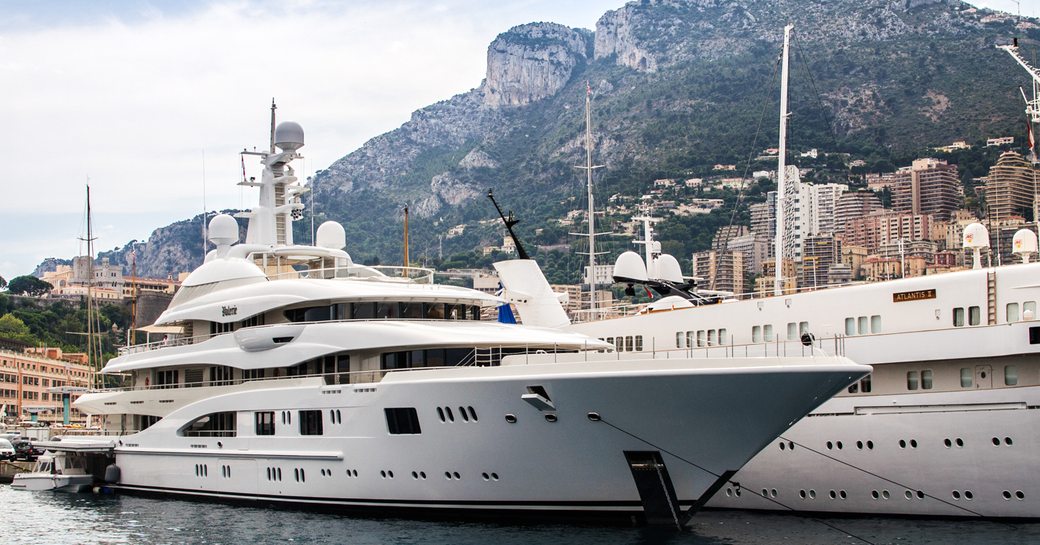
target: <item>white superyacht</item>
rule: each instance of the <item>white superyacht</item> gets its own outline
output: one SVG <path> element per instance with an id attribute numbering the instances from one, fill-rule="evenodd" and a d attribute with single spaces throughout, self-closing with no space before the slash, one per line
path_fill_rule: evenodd
<path id="1" fill-rule="evenodd" d="M 264 170 L 259 186 L 260 202 L 250 213 L 246 242 L 239 244 L 238 225 L 229 215 L 214 217 L 209 237 L 216 247 L 190 276 L 156 324 L 183 327 L 183 335 L 130 349 L 104 366 L 103 376 L 123 375 L 129 386 L 92 392 L 79 397 L 76 408 L 100 418 L 106 437 L 63 439 L 64 445 L 109 450 L 105 480 L 120 491 L 331 509 L 530 516 L 607 517 L 679 524 L 746 461 L 799 418 L 870 370 L 847 359 L 823 356 L 782 358 L 722 357 L 696 363 L 669 353 L 612 353 L 606 343 L 574 332 L 480 321 L 480 307 L 501 305 L 502 299 L 470 289 L 434 284 L 429 270 L 402 268 L 393 271 L 356 264 L 345 251 L 344 229 L 331 221 L 318 228 L 315 246 L 294 244 L 290 221 L 303 207 L 291 164 L 303 142 L 303 131 L 294 123 L 282 123 L 273 133 L 271 151 L 259 153 Z M 531 296 L 550 291 L 533 262 L 519 261 L 507 266 L 529 271 Z M 563 313 L 558 309 L 543 308 L 546 318 Z"/>

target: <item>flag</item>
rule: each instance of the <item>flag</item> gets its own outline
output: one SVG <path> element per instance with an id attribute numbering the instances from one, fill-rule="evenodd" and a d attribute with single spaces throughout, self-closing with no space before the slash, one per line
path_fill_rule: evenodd
<path id="1" fill-rule="evenodd" d="M 1027 118 L 1027 140 L 1030 152 L 1035 148 L 1035 140 L 1032 125 Z"/>

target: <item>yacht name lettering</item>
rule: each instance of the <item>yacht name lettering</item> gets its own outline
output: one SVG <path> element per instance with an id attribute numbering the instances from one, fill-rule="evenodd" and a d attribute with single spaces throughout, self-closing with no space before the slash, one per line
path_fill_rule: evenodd
<path id="1" fill-rule="evenodd" d="M 222 316 L 233 316 L 237 315 L 238 310 L 237 306 L 222 306 Z"/>
<path id="2" fill-rule="evenodd" d="M 893 293 L 893 303 L 932 299 L 936 299 L 936 289 L 927 289 L 925 290 L 921 290 L 905 292 L 899 292 Z"/>

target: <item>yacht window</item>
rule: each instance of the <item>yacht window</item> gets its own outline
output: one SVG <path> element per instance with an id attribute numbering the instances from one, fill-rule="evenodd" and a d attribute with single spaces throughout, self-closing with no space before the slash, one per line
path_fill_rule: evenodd
<path id="1" fill-rule="evenodd" d="M 855 335 L 856 331 L 855 326 L 856 328 L 855 319 L 851 317 L 845 318 L 845 334 L 849 336 Z"/>
<path id="2" fill-rule="evenodd" d="M 446 304 L 445 309 L 447 319 L 452 320 L 460 320 L 465 319 L 465 314 L 466 310 L 465 305 L 454 305 Z"/>
<path id="3" fill-rule="evenodd" d="M 789 322 L 787 325 L 787 340 L 790 341 L 797 340 L 798 336 L 797 323 L 793 322 Z"/>
<path id="4" fill-rule="evenodd" d="M 694 347 L 695 331 L 687 331 L 685 334 L 686 338 L 685 343 L 686 341 L 685 347 L 690 348 Z"/>
<path id="5" fill-rule="evenodd" d="M 809 328 L 809 326 L 808 322 L 804 321 L 799 323 L 799 335 L 802 335 L 808 332 Z"/>
<path id="6" fill-rule="evenodd" d="M 970 306 L 969 309 L 969 325 L 979 325 L 981 322 L 981 314 L 979 306 Z"/>
<path id="7" fill-rule="evenodd" d="M 205 368 L 189 368 L 184 370 L 184 379 L 185 387 L 200 387 L 204 385 L 205 375 Z"/>
<path id="8" fill-rule="evenodd" d="M 376 303 L 370 302 L 366 302 L 364 303 L 353 303 L 351 316 L 352 315 L 353 319 L 374 319 L 376 316 Z"/>
<path id="9" fill-rule="evenodd" d="M 960 307 L 953 308 L 953 325 L 956 327 L 960 327 L 964 326 L 965 322 L 964 308 Z"/>
<path id="10" fill-rule="evenodd" d="M 756 325 L 752 327 L 752 342 L 756 343 L 761 342 L 762 335 L 761 334 L 761 326 Z"/>
<path id="11" fill-rule="evenodd" d="M 242 371 L 243 380 L 256 380 L 265 378 L 265 369 L 248 369 Z"/>
<path id="12" fill-rule="evenodd" d="M 626 336 L 625 339 L 625 351 L 632 351 L 634 346 L 634 340 L 632 336 Z"/>
<path id="13" fill-rule="evenodd" d="M 870 325 L 871 333 L 876 334 L 882 332 L 881 319 L 880 315 L 872 315 L 870 318 Z"/>
<path id="14" fill-rule="evenodd" d="M 712 329 L 707 331 L 707 340 L 708 346 L 714 346 L 717 344 L 716 339 L 716 329 Z"/>
<path id="15" fill-rule="evenodd" d="M 635 350 L 638 351 L 642 351 L 643 349 L 643 338 L 641 335 L 637 335 L 636 337 L 635 335 Z"/>
<path id="16" fill-rule="evenodd" d="M 307 374 L 307 368 L 308 362 L 305 362 L 292 366 L 286 368 L 286 376 L 302 376 Z"/>
<path id="17" fill-rule="evenodd" d="M 233 368 L 226 366 L 211 366 L 209 369 L 209 380 L 211 386 L 232 384 L 233 380 Z"/>
<path id="18" fill-rule="evenodd" d="M 619 352 L 623 351 L 624 347 L 624 338 L 619 336 L 615 338 L 615 350 Z"/>
<path id="19" fill-rule="evenodd" d="M 427 367 L 440 367 L 445 366 L 446 359 L 445 358 L 445 349 L 430 349 L 426 350 L 425 359 L 425 363 Z"/>
<path id="20" fill-rule="evenodd" d="M 933 370 L 921 370 L 921 389 L 933 389 Z"/>
<path id="21" fill-rule="evenodd" d="M 210 322 L 210 334 L 215 335 L 229 332 L 233 331 L 234 327 L 234 323 L 224 323 Z"/>
<path id="22" fill-rule="evenodd" d="M 858 334 L 863 335 L 867 334 L 869 332 L 868 327 L 867 316 L 859 316 L 858 319 Z"/>
<path id="23" fill-rule="evenodd" d="M 863 378 L 860 382 L 861 386 L 861 391 L 864 393 L 870 393 L 872 390 L 872 382 L 871 375 L 868 374 L 867 376 Z"/>
<path id="24" fill-rule="evenodd" d="M 423 307 L 422 303 L 414 302 L 404 302 L 399 304 L 399 314 L 401 318 L 410 319 L 419 319 L 423 318 Z"/>
<path id="25" fill-rule="evenodd" d="M 676 332 L 675 339 L 676 348 L 685 348 L 684 342 L 685 340 L 685 333 L 681 331 Z M 608 342 L 612 343 L 612 339 L 608 339 Z"/>
<path id="26" fill-rule="evenodd" d="M 376 319 L 392 319 L 399 318 L 398 307 L 398 303 L 385 302 L 377 303 L 376 314 Z"/>
<path id="27" fill-rule="evenodd" d="M 400 434 L 421 434 L 421 429 L 416 409 L 411 407 L 405 408 L 385 408 L 384 411 L 387 423 L 388 432 L 395 435 Z"/>
<path id="28" fill-rule="evenodd" d="M 481 318 L 481 309 L 479 305 L 470 306 L 470 319 L 478 322 Z"/>
<path id="29" fill-rule="evenodd" d="M 1023 320 L 1029 320 L 1036 319 L 1036 301 L 1025 301 L 1022 306 L 1023 312 Z"/>
<path id="30" fill-rule="evenodd" d="M 720 345 L 724 345 L 728 342 L 727 331 L 724 327 L 718 330 L 718 342 Z"/>
<path id="31" fill-rule="evenodd" d="M 971 368 L 960 368 L 960 382 L 962 388 L 968 388 L 972 387 L 973 383 L 973 372 Z"/>
<path id="32" fill-rule="evenodd" d="M 176 387 L 179 382 L 179 370 L 168 370 L 166 371 L 158 371 L 155 373 L 156 379 L 156 386 L 163 389 Z"/>
<path id="33" fill-rule="evenodd" d="M 422 308 L 423 318 L 438 320 L 444 319 L 444 305 L 439 303 L 422 303 Z"/>
<path id="34" fill-rule="evenodd" d="M 1014 386 L 1018 384 L 1018 375 L 1016 366 L 1004 366 L 1004 381 L 1005 385 L 1010 386 Z"/>
<path id="35" fill-rule="evenodd" d="M 702 347 L 706 346 L 706 334 L 705 330 L 697 330 L 697 346 Z"/>
<path id="36" fill-rule="evenodd" d="M 907 390 L 917 390 L 919 386 L 918 371 L 908 371 L 906 376 L 907 378 Z"/>
<path id="37" fill-rule="evenodd" d="M 858 382 L 850 385 L 847 389 L 848 393 L 858 393 L 859 391 L 859 384 Z"/>
<path id="38" fill-rule="evenodd" d="M 257 436 L 266 435 L 275 435 L 275 429 L 274 412 L 272 411 L 255 412 L 255 432 Z"/>
<path id="39" fill-rule="evenodd" d="M 179 430 L 179 435 L 189 437 L 234 437 L 236 434 L 236 412 L 220 412 L 206 415 L 193 420 Z"/>
<path id="40" fill-rule="evenodd" d="M 1006 321 L 1010 323 L 1019 321 L 1019 303 L 1008 303 L 1006 307 Z"/>
<path id="41" fill-rule="evenodd" d="M 299 413 L 299 429 L 301 435 L 323 435 L 323 418 L 322 411 L 318 410 L 301 410 Z"/>
<path id="42" fill-rule="evenodd" d="M 773 331 L 773 327 L 770 323 L 763 326 L 763 337 L 764 341 L 768 342 L 772 342 L 774 339 Z"/>

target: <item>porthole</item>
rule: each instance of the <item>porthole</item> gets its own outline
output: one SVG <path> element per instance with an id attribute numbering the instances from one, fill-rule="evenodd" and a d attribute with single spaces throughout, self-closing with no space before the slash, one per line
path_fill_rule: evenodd
<path id="1" fill-rule="evenodd" d="M 388 478 L 392 479 L 394 478 L 394 474 L 392 470 L 391 471 L 387 471 Z"/>
<path id="2" fill-rule="evenodd" d="M 1013 440 L 1009 437 L 1005 437 L 1004 440 L 1005 444 L 1009 446 L 1013 444 Z"/>
<path id="3" fill-rule="evenodd" d="M 799 491 L 799 496 L 803 499 L 807 498 L 806 497 L 806 492 L 804 489 Z"/>
<path id="4" fill-rule="evenodd" d="M 550 423 L 554 423 L 558 420 L 556 415 L 551 413 L 545 415 L 545 420 Z"/>
<path id="5" fill-rule="evenodd" d="M 992 440 L 993 445 L 995 446 L 999 446 L 1000 444 L 1001 443 L 999 438 L 995 437 L 993 437 Z"/>
<path id="6" fill-rule="evenodd" d="M 740 497 L 741 495 L 741 490 L 740 488 L 736 488 L 734 492 L 734 493 L 736 497 Z"/>
<path id="7" fill-rule="evenodd" d="M 862 450 L 863 448 L 863 442 L 861 441 L 857 441 L 856 444 L 856 446 L 858 450 Z"/>
<path id="8" fill-rule="evenodd" d="M 446 471 L 445 474 L 446 481 L 447 480 L 451 480 L 452 477 L 450 472 Z"/>
<path id="9" fill-rule="evenodd" d="M 458 472 L 453 472 L 452 474 L 453 478 L 457 480 L 462 478 Z"/>
<path id="10" fill-rule="evenodd" d="M 1016 491 L 1015 494 L 1016 498 L 1020 500 L 1023 500 L 1024 498 L 1024 493 L 1021 491 Z"/>
<path id="11" fill-rule="evenodd" d="M 961 495 L 959 491 L 953 490 L 951 496 L 955 499 L 960 499 Z"/>
<path id="12" fill-rule="evenodd" d="M 1010 491 L 1005 490 L 1002 494 L 1005 500 L 1010 500 L 1012 497 L 1012 495 Z"/>
<path id="13" fill-rule="evenodd" d="M 471 420 L 475 422 L 478 421 L 477 415 L 475 409 L 471 406 L 467 406 L 467 410 L 470 416 Z"/>
<path id="14" fill-rule="evenodd" d="M 786 445 L 784 442 L 780 442 L 779 445 L 779 449 L 782 451 L 786 449 Z"/>
<path id="15" fill-rule="evenodd" d="M 872 498 L 876 500 L 879 499 L 880 495 L 878 491 L 876 490 L 872 490 L 871 493 Z"/>
<path id="16" fill-rule="evenodd" d="M 484 481 L 486 481 L 490 480 L 490 477 L 488 473 L 484 472 L 481 474 Z"/>
<path id="17" fill-rule="evenodd" d="M 770 490 L 771 497 L 775 498 L 778 496 L 778 492 L 777 489 L 774 488 Z"/>
<path id="18" fill-rule="evenodd" d="M 843 444 L 841 441 L 837 441 L 835 444 L 837 449 L 841 450 L 842 448 L 843 450 Z"/>
<path id="19" fill-rule="evenodd" d="M 810 499 L 815 499 L 816 495 L 815 490 L 811 490 L 810 489 L 809 494 Z"/>
<path id="20" fill-rule="evenodd" d="M 947 439 L 944 439 L 944 444 L 946 448 L 950 448 L 952 447 L 952 443 L 950 439 L 949 438 L 945 438 Z"/>
<path id="21" fill-rule="evenodd" d="M 436 409 L 439 419 L 441 422 L 445 422 L 446 420 L 444 412 L 442 408 L 441 407 L 437 407 Z"/>
<path id="22" fill-rule="evenodd" d="M 916 440 L 915 439 L 911 439 L 909 443 L 911 447 L 912 448 L 916 449 L 918 445 Z"/>
<path id="23" fill-rule="evenodd" d="M 907 490 L 904 494 L 905 497 L 908 501 L 912 499 L 913 497 L 913 495 L 911 491 Z"/>
<path id="24" fill-rule="evenodd" d="M 385 470 L 381 470 L 380 473 L 381 478 L 385 478 L 384 479 L 388 476 L 387 475 Z"/>
<path id="25" fill-rule="evenodd" d="M 916 493 L 918 499 L 925 499 L 925 493 L 922 491 L 918 490 Z"/>
<path id="26" fill-rule="evenodd" d="M 764 488 L 761 492 L 762 497 L 768 497 L 768 490 Z"/>
<path id="27" fill-rule="evenodd" d="M 845 490 L 840 490 L 839 493 L 839 497 L 844 500 L 845 499 L 847 498 L 847 494 Z"/>
<path id="28" fill-rule="evenodd" d="M 455 418 L 451 408 L 449 407 L 445 407 L 445 412 L 449 422 L 455 422 Z"/>
<path id="29" fill-rule="evenodd" d="M 493 472 L 491 474 L 492 480 L 497 481 L 499 480 L 499 477 L 497 473 Z"/>
<path id="30" fill-rule="evenodd" d="M 412 478 L 416 480 L 418 479 L 418 474 L 416 471 L 412 471 L 411 474 Z"/>
<path id="31" fill-rule="evenodd" d="M 964 494 L 964 498 L 969 501 L 973 499 L 973 493 L 970 491 L 965 491 Z"/>
<path id="32" fill-rule="evenodd" d="M 906 446 L 906 441 L 901 439 L 899 442 L 899 447 L 903 449 L 905 449 L 907 445 Z"/>
<path id="33" fill-rule="evenodd" d="M 517 422 L 517 418 L 515 415 L 511 414 L 506 414 L 505 417 L 506 422 L 512 424 Z"/>
<path id="34" fill-rule="evenodd" d="M 460 405 L 459 410 L 460 416 L 462 417 L 463 421 L 467 422 L 469 421 L 469 417 L 467 412 L 465 408 L 461 406 Z"/>
<path id="35" fill-rule="evenodd" d="M 789 441 L 788 444 L 788 448 L 789 450 L 793 450 L 795 449 L 795 445 L 794 442 Z"/>
<path id="36" fill-rule="evenodd" d="M 833 448 L 833 444 L 830 440 L 826 443 L 826 447 L 828 450 L 832 450 Z"/>
<path id="37" fill-rule="evenodd" d="M 869 450 L 873 450 L 874 446 L 872 440 L 868 440 L 866 443 L 866 445 Z"/>
<path id="38" fill-rule="evenodd" d="M 837 498 L 837 494 L 835 490 L 830 490 L 829 492 L 829 496 L 832 500 Z"/>
<path id="39" fill-rule="evenodd" d="M 727 497 L 731 497 L 732 495 L 732 489 L 727 487 L 726 492 Z"/>
<path id="40" fill-rule="evenodd" d="M 886 500 L 890 498 L 890 494 L 888 490 L 883 490 L 881 494 L 883 499 L 887 499 Z"/>
<path id="41" fill-rule="evenodd" d="M 425 480 L 427 477 L 425 473 L 426 472 L 420 471 L 419 473 L 420 479 Z"/>
<path id="42" fill-rule="evenodd" d="M 962 447 L 964 446 L 964 442 L 963 439 L 959 438 L 956 438 L 955 443 L 958 447 Z"/>

